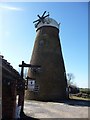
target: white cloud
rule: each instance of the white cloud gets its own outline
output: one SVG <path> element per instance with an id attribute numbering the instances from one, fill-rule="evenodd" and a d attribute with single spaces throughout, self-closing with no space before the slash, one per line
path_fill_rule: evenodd
<path id="1" fill-rule="evenodd" d="M 0 9 L 2 10 L 6 10 L 19 11 L 23 11 L 23 9 L 18 7 L 16 7 L 5 5 L 0 5 Z"/>

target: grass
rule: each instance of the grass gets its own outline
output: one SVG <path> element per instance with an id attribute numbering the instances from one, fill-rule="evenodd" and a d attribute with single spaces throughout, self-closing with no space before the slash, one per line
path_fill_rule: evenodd
<path id="1" fill-rule="evenodd" d="M 79 97 L 72 95 L 68 97 L 71 99 L 81 100 L 85 100 L 90 101 L 90 98 L 85 98 Z"/>

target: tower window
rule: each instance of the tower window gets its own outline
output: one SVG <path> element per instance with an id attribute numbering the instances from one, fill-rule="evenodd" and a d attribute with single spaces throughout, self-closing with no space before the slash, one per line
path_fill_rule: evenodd
<path id="1" fill-rule="evenodd" d="M 39 46 L 42 47 L 43 47 L 44 43 L 44 41 L 42 39 L 39 43 Z"/>

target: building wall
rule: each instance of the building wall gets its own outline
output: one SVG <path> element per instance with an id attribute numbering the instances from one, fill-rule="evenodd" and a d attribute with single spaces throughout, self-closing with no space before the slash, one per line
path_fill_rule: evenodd
<path id="1" fill-rule="evenodd" d="M 2 60 L 0 56 L 0 120 L 1 120 L 2 116 Z"/>
<path id="2" fill-rule="evenodd" d="M 3 79 L 4 83 L 3 81 L 2 90 L 2 118 L 5 119 L 13 119 L 15 116 L 16 102 L 16 85 L 15 80 L 12 79 L 13 81 L 11 85 L 7 85 L 7 81 L 6 83 L 5 79 Z"/>
<path id="3" fill-rule="evenodd" d="M 17 82 L 19 82 L 19 80 L 23 80 L 18 78 L 21 78 L 19 74 L 7 61 L 8 60 L 6 60 L 2 58 L 2 66 L 1 64 L 0 69 L 2 69 L 2 80 L 1 78 L 2 84 L 2 119 L 5 120 L 9 119 L 11 120 L 15 118 L 16 107 L 16 103 L 17 89 Z"/>
<path id="4" fill-rule="evenodd" d="M 35 65 L 41 65 L 41 70 L 36 72 L 30 69 L 28 71 L 28 76 L 35 79 L 36 84 L 35 85 L 39 88 L 37 92 L 35 91 L 31 91 L 27 90 L 25 95 L 27 99 L 45 100 L 59 100 L 65 98 L 66 98 L 66 89 L 67 83 L 65 74 L 65 70 L 63 58 L 62 53 L 60 41 L 59 36 L 59 30 L 57 28 L 51 27 L 41 27 L 37 32 L 37 33 L 36 37 L 33 51 L 31 59 L 30 64 Z"/>

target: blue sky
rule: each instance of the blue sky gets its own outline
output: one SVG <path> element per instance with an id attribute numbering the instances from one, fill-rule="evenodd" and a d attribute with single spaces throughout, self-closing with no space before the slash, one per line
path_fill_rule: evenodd
<path id="1" fill-rule="evenodd" d="M 40 2 L 35 3 L 31 2 L 22 3 L 24 2 L 18 3 L 20 2 L 16 3 L 0 3 L 0 53 L 3 54 L 5 59 L 7 59 L 15 69 L 19 70 L 21 69 L 17 66 L 22 62 L 23 59 L 26 63 L 29 63 L 31 56 L 35 40 L 36 33 L 33 21 L 37 19 L 37 14 L 42 15 L 42 14 L 45 10 L 50 13 L 50 17 L 54 19 L 59 23 L 61 23 L 60 27 L 60 31 L 59 35 L 62 48 L 63 55 L 66 71 L 66 73 L 73 73 L 75 77 L 76 78 L 72 81 L 79 87 L 88 87 L 88 3 L 84 2 L 75 2 L 77 3 L 71 2 L 44 2 L 40 3 Z"/>

